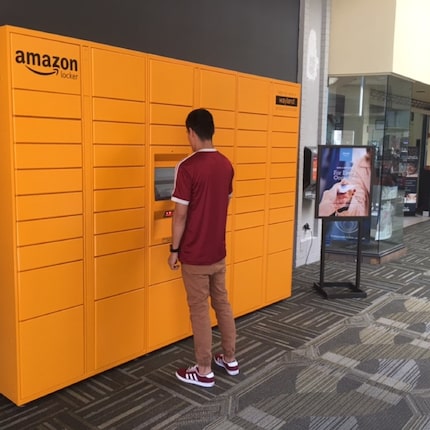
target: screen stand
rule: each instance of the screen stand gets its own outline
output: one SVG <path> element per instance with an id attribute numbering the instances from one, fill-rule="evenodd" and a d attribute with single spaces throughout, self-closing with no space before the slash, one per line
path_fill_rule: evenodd
<path id="1" fill-rule="evenodd" d="M 324 282 L 325 266 L 326 243 L 327 225 L 328 222 L 335 222 L 337 221 L 322 219 L 322 239 L 320 265 L 320 281 L 315 283 L 314 282 L 314 287 L 319 294 L 328 299 L 339 298 L 363 298 L 367 297 L 367 294 L 359 288 L 360 284 L 361 254 L 362 249 L 361 245 L 362 237 L 362 219 L 357 220 L 358 226 L 356 264 L 356 273 L 355 284 L 351 282 Z"/>

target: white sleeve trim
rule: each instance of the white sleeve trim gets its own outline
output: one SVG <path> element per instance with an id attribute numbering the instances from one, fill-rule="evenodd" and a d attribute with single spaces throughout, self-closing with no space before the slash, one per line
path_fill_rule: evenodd
<path id="1" fill-rule="evenodd" d="M 172 196 L 171 199 L 173 202 L 181 204 L 187 206 L 189 205 L 189 202 L 185 200 L 177 198 L 177 197 Z"/>

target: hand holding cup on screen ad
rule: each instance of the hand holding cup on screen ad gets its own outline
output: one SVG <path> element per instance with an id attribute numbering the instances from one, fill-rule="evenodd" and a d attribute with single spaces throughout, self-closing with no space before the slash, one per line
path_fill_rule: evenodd
<path id="1" fill-rule="evenodd" d="M 356 191 L 355 185 L 349 183 L 345 180 L 343 180 L 337 185 L 336 190 L 336 197 L 335 201 L 336 209 L 337 213 L 340 213 L 349 209 L 352 199 Z"/>
<path id="2" fill-rule="evenodd" d="M 320 159 L 319 188 L 319 193 L 320 199 L 318 207 L 318 217 L 365 217 L 369 215 L 372 161 L 372 153 L 371 148 L 365 147 L 353 147 L 321 147 Z"/>

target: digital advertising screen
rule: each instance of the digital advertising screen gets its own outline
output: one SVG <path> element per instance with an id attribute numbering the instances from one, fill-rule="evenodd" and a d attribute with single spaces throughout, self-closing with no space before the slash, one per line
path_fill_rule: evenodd
<path id="1" fill-rule="evenodd" d="M 317 190 L 315 210 L 317 218 L 329 218 L 337 220 L 356 219 L 371 217 L 371 201 L 372 177 L 374 154 L 374 148 L 370 146 L 330 145 L 319 145 L 318 150 L 318 161 Z"/>

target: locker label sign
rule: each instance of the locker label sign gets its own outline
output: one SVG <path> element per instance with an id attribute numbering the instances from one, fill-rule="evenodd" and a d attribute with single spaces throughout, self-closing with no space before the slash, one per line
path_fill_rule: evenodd
<path id="1" fill-rule="evenodd" d="M 49 37 L 33 37 L 28 31 L 28 34 L 21 34 L 13 31 L 10 35 L 10 59 L 12 79 L 12 86 L 15 88 L 23 88 L 40 91 L 59 92 L 69 94 L 81 94 L 82 90 L 81 82 L 82 66 L 82 58 L 81 45 L 74 40 L 65 38 L 57 40 Z"/>
<path id="2" fill-rule="evenodd" d="M 30 71 L 35 74 L 45 76 L 54 75 L 58 75 L 62 78 L 69 79 L 78 79 L 78 60 L 73 58 L 62 57 L 55 55 L 43 54 L 36 52 L 17 50 L 15 54 L 15 60 L 17 64 L 23 64 Z"/>
<path id="3" fill-rule="evenodd" d="M 297 107 L 298 105 L 298 99 L 294 97 L 290 97 L 278 95 L 276 95 L 276 105 L 286 106 L 290 106 Z"/>

